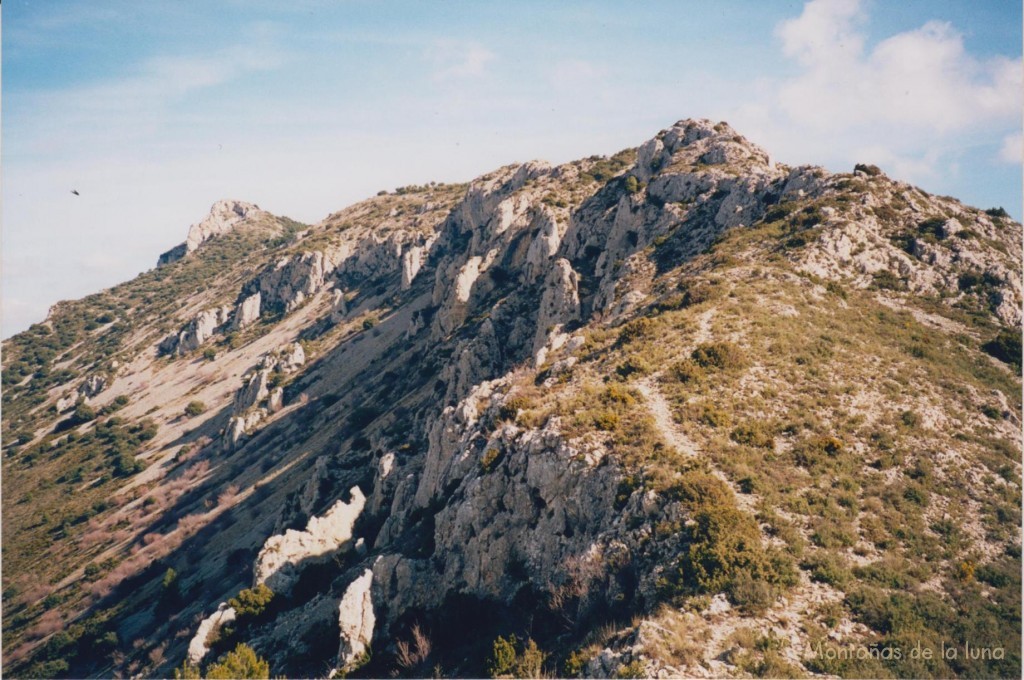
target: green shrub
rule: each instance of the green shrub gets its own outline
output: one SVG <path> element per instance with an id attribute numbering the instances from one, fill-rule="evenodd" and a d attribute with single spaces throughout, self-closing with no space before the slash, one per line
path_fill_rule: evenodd
<path id="1" fill-rule="evenodd" d="M 519 411 L 529 410 L 532 406 L 532 401 L 528 398 L 524 396 L 517 396 L 506 399 L 498 411 L 498 420 L 513 421 L 517 418 Z"/>
<path id="2" fill-rule="evenodd" d="M 615 431 L 619 426 L 620 422 L 619 415 L 614 411 L 606 409 L 595 411 L 592 415 L 593 426 L 602 431 Z"/>
<path id="3" fill-rule="evenodd" d="M 636 177 L 632 175 L 626 177 L 624 184 L 626 191 L 632 194 L 636 193 L 640 190 L 641 186 Z"/>
<path id="4" fill-rule="evenodd" d="M 843 588 L 851 576 L 849 568 L 841 557 L 829 552 L 817 551 L 801 563 L 801 568 L 810 572 L 811 580 L 828 584 L 839 588 Z"/>
<path id="5" fill-rule="evenodd" d="M 822 435 L 816 435 L 794 447 L 794 457 L 797 465 L 811 469 L 823 464 L 836 457 L 844 451 L 844 445 L 842 441 L 832 436 Z"/>
<path id="6" fill-rule="evenodd" d="M 620 377 L 625 378 L 648 375 L 654 369 L 642 356 L 631 356 L 616 368 L 616 372 Z"/>
<path id="7" fill-rule="evenodd" d="M 881 270 L 873 274 L 873 281 L 872 286 L 876 289 L 880 289 L 898 291 L 904 291 L 908 288 L 905 280 L 888 270 Z"/>
<path id="8" fill-rule="evenodd" d="M 743 351 L 733 343 L 725 341 L 701 344 L 694 349 L 690 358 L 699 366 L 706 369 L 712 368 L 722 370 L 728 370 L 742 368 L 746 363 Z"/>
<path id="9" fill-rule="evenodd" d="M 630 662 L 619 667 L 616 673 L 615 677 L 619 679 L 624 679 L 647 678 L 647 673 L 646 668 L 640 659 L 635 659 Z"/>
<path id="10" fill-rule="evenodd" d="M 239 619 L 255 619 L 265 612 L 274 597 L 274 591 L 262 583 L 254 588 L 241 590 L 237 597 L 228 599 L 228 605 L 235 609 L 236 614 Z"/>
<path id="11" fill-rule="evenodd" d="M 865 164 L 857 163 L 854 168 L 854 172 L 861 172 L 872 177 L 881 175 L 882 171 L 878 166 L 870 164 Z"/>
<path id="12" fill-rule="evenodd" d="M 83 400 L 80 400 L 77 405 L 71 417 L 71 421 L 76 425 L 89 422 L 95 419 L 97 415 L 96 410 Z"/>
<path id="13" fill-rule="evenodd" d="M 215 361 L 217 354 L 216 349 L 212 347 L 208 347 L 203 350 L 202 355 L 203 359 L 209 361 Z"/>
<path id="14" fill-rule="evenodd" d="M 724 482 L 712 474 L 698 470 L 691 470 L 684 473 L 662 492 L 666 498 L 681 502 L 692 511 L 700 508 L 715 507 L 727 507 L 733 505 L 733 494 Z"/>
<path id="15" fill-rule="evenodd" d="M 240 643 L 235 649 L 219 659 L 217 663 L 213 664 L 207 669 L 206 676 L 207 680 L 257 679 L 264 680 L 269 679 L 269 664 L 255 653 L 253 649 L 247 645 Z"/>
<path id="16" fill-rule="evenodd" d="M 377 319 L 373 317 L 369 317 L 362 322 L 362 328 L 365 330 L 369 330 L 373 328 L 377 325 Z"/>
<path id="17" fill-rule="evenodd" d="M 207 407 L 204 402 L 198 400 L 194 400 L 189 402 L 184 411 L 186 416 L 191 417 L 197 416 L 205 412 Z"/>
<path id="18" fill-rule="evenodd" d="M 565 677 L 570 678 L 577 678 L 582 677 L 590 658 L 578 651 L 572 651 L 566 659 L 563 665 L 563 672 Z"/>
<path id="19" fill-rule="evenodd" d="M 923 221 L 917 225 L 919 233 L 923 235 L 942 239 L 945 233 L 944 226 L 947 220 L 943 217 L 934 217 Z"/>
<path id="20" fill-rule="evenodd" d="M 730 438 L 737 443 L 758 448 L 774 448 L 774 428 L 768 424 L 762 421 L 750 421 L 735 428 L 730 434 Z"/>
<path id="21" fill-rule="evenodd" d="M 181 667 L 174 670 L 174 676 L 175 680 L 201 680 L 202 676 L 200 667 L 190 663 L 186 658 Z"/>
<path id="22" fill-rule="evenodd" d="M 691 359 L 685 359 L 672 365 L 669 369 L 670 376 L 683 383 L 693 383 L 699 381 L 704 374 L 703 369 Z"/>
<path id="23" fill-rule="evenodd" d="M 516 678 L 541 678 L 542 665 L 547 655 L 541 651 L 534 640 L 528 638 L 525 643 L 521 643 L 514 634 L 507 639 L 501 636 L 495 639 L 492 648 L 492 653 L 487 663 L 487 669 L 490 677 L 495 678 L 509 677 Z"/>
<path id="24" fill-rule="evenodd" d="M 987 216 L 998 218 L 1009 218 L 1010 216 L 1008 212 L 1002 207 L 996 208 L 991 208 L 984 211 Z"/>
<path id="25" fill-rule="evenodd" d="M 621 345 L 653 337 L 656 331 L 657 322 L 650 318 L 642 317 L 633 320 L 622 326 L 618 337 L 617 344 Z"/>

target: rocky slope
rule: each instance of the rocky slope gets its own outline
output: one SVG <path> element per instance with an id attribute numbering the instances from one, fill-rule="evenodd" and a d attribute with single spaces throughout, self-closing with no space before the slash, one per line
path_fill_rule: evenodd
<path id="1" fill-rule="evenodd" d="M 1016 675 L 1020 674 L 1020 422 L 1021 226 L 996 209 L 983 212 L 891 179 L 871 165 L 844 174 L 778 164 L 726 124 L 686 119 L 634 149 L 554 167 L 538 161 L 502 168 L 465 185 L 403 186 L 304 226 L 238 201 L 221 201 L 155 269 L 119 287 L 53 308 L 47 320 L 4 344 L 4 669 L 21 676 L 170 675 L 185 662 L 202 669 L 243 641 L 270 662 L 271 673 L 297 676 L 556 675 L 573 676 Z M 989 647 L 987 658 L 909 658 L 913 644 Z"/>

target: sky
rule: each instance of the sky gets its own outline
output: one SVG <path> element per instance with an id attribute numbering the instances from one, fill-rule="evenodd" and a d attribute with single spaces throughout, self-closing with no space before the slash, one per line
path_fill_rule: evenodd
<path id="1" fill-rule="evenodd" d="M 858 162 L 878 164 L 888 175 L 983 208 L 1001 206 L 1021 218 L 1022 10 L 1019 0 L 943 2 L 939 0 L 839 0 L 584 2 L 444 2 L 345 0 L 165 0 L 142 3 L 131 0 L 8 0 L 0 7 L 2 31 L 2 336 L 9 336 L 44 318 L 51 303 L 100 291 L 148 269 L 223 197 L 251 201 L 272 212 L 311 224 L 382 189 L 431 181 L 463 182 L 510 163 L 541 158 L 556 163 L 639 145 L 677 120 L 692 117 L 727 121 L 778 161 L 848 171 Z"/>

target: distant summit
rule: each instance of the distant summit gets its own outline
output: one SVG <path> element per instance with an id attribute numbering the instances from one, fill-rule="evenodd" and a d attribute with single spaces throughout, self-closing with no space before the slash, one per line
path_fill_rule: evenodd
<path id="1" fill-rule="evenodd" d="M 255 216 L 265 214 L 257 205 L 241 201 L 226 199 L 214 203 L 207 217 L 201 221 L 192 225 L 189 229 L 186 241 L 160 255 L 157 266 L 162 266 L 179 260 L 197 249 L 206 241 L 214 237 L 228 232 L 242 221 Z"/>

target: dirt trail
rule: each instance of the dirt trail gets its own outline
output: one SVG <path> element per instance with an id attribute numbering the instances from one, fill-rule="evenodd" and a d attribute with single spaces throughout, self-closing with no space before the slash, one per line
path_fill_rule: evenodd
<path id="1" fill-rule="evenodd" d="M 688 458 L 696 458 L 700 456 L 700 449 L 696 444 L 678 425 L 673 418 L 671 407 L 658 385 L 657 374 L 638 380 L 635 385 L 644 398 L 661 436 L 678 451 Z M 709 459 L 705 458 L 713 474 L 720 479 L 733 490 L 737 505 L 745 511 L 755 515 L 758 499 L 756 495 L 741 493 L 734 483 Z"/>

